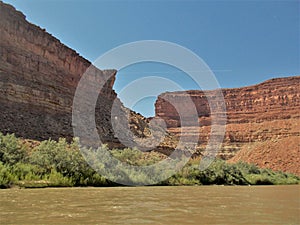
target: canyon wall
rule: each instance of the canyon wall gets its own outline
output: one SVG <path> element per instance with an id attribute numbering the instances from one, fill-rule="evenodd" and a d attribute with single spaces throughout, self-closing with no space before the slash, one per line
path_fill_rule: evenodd
<path id="1" fill-rule="evenodd" d="M 278 78 L 267 81 L 260 84 L 247 87 L 230 89 L 222 89 L 226 107 L 227 119 L 227 124 L 233 124 L 269 121 L 279 119 L 299 118 L 300 100 L 300 79 L 299 75 L 294 77 Z M 173 92 L 168 92 L 160 95 L 157 100 L 155 106 L 156 112 L 155 110 L 156 116 L 164 119 L 169 127 L 180 127 L 180 119 L 176 109 L 168 102 L 173 102 L 184 111 L 189 110 L 190 106 L 187 106 L 187 98 L 191 98 L 197 111 L 200 123 L 204 125 L 210 125 L 210 109 L 207 98 L 216 95 L 216 91 L 208 91 L 204 92 L 199 90 L 191 90 L 193 91 Z"/>
<path id="2" fill-rule="evenodd" d="M 300 135 L 300 76 L 294 76 L 269 80 L 260 84 L 247 87 L 222 90 L 226 106 L 227 121 L 226 132 L 222 148 L 219 153 L 219 157 L 233 161 L 241 160 L 255 163 L 263 167 L 269 167 L 273 169 L 279 169 L 300 174 Z M 209 104 L 207 98 L 215 95 L 215 91 L 188 91 L 184 92 L 170 92 L 162 94 L 158 97 L 155 105 L 156 109 L 156 117 L 164 119 L 168 127 L 168 131 L 173 134 L 179 136 L 181 135 L 181 125 L 180 118 L 172 103 L 188 114 L 191 107 L 195 107 L 197 111 L 198 115 L 199 126 L 188 127 L 188 133 L 185 135 L 192 136 L 198 135 L 199 139 L 197 153 L 201 154 L 207 143 L 209 137 L 211 126 L 211 116 Z M 188 97 L 193 101 L 191 106 L 187 105 Z"/>
<path id="3" fill-rule="evenodd" d="M 18 136 L 39 140 L 51 138 L 56 139 L 60 137 L 72 138 L 71 114 L 73 98 L 78 83 L 83 73 L 92 65 L 77 53 L 63 44 L 57 39 L 48 33 L 43 29 L 28 22 L 23 14 L 15 10 L 12 6 L 0 2 L 0 28 L 1 32 L 0 41 L 0 106 L 1 111 L 0 122 L 0 131 L 4 133 L 14 133 Z M 101 116 L 105 119 L 109 119 L 109 103 L 116 98 L 116 94 L 112 89 L 114 78 L 116 71 L 112 70 L 103 71 L 93 68 L 95 79 L 103 79 L 108 76 L 113 76 L 106 84 L 99 98 L 99 104 L 107 110 Z M 103 138 L 108 138 L 111 130 L 107 124 L 105 124 L 106 129 L 103 134 Z"/>
<path id="4" fill-rule="evenodd" d="M 0 41 L 0 131 L 3 133 L 14 133 L 20 137 L 37 140 L 54 139 L 64 137 L 69 140 L 73 139 L 72 118 L 72 107 L 74 94 L 79 81 L 88 68 L 91 75 L 89 79 L 93 82 L 105 82 L 104 86 L 99 94 L 95 110 L 96 112 L 95 118 L 99 135 L 102 142 L 107 143 L 112 147 L 121 146 L 117 138 L 115 137 L 111 123 L 111 107 L 114 101 L 119 108 L 120 112 L 125 118 L 128 113 L 143 124 L 145 124 L 145 118 L 130 111 L 123 106 L 112 89 L 116 73 L 116 70 L 110 70 L 102 71 L 92 66 L 91 63 L 82 57 L 77 53 L 63 44 L 57 39 L 39 27 L 28 22 L 23 14 L 10 5 L 0 2 L 0 28 L 1 32 Z"/>
<path id="5" fill-rule="evenodd" d="M 116 74 L 117 70 L 101 70 L 95 67 L 89 62 L 43 29 L 27 21 L 24 15 L 13 7 L 0 1 L 0 102 L 0 133 L 15 133 L 16 136 L 28 139 L 40 140 L 65 138 L 70 141 L 74 136 L 72 126 L 78 126 L 72 123 L 73 100 L 78 83 L 84 74 L 89 74 L 90 86 L 85 87 L 86 93 L 84 97 L 88 101 L 94 84 L 103 84 L 102 90 L 96 93 L 98 97 L 96 105 L 89 108 L 95 116 L 95 122 L 97 131 L 102 143 L 106 143 L 111 148 L 118 147 L 123 148 L 128 143 L 121 143 L 118 135 L 113 130 L 117 130 L 124 140 L 134 146 L 134 139 L 139 138 L 147 142 L 149 137 L 159 137 L 163 131 L 158 128 L 155 132 L 151 132 L 148 125 L 149 120 L 123 106 L 113 89 Z M 173 143 L 168 135 L 157 148 L 163 149 L 171 147 Z M 93 118 L 85 118 L 88 112 L 82 111 L 80 115 L 88 121 Z M 117 114 L 112 116 L 112 105 Z M 117 125 L 117 129 L 112 126 Z"/>

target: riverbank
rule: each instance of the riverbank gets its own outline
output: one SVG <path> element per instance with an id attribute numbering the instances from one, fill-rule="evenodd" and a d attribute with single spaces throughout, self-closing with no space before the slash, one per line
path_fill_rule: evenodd
<path id="1" fill-rule="evenodd" d="M 4 135 L 0 133 L 0 188 L 9 188 L 13 187 L 30 188 L 57 187 L 80 187 L 91 186 L 95 187 L 116 186 L 120 186 L 117 182 L 113 182 L 100 175 L 91 168 L 83 157 L 79 149 L 78 140 L 68 144 L 63 138 L 58 141 L 49 140 L 38 143 L 25 141 L 17 138 L 13 135 Z M 178 173 L 163 181 L 156 185 L 166 185 L 164 186 L 179 185 L 269 185 L 300 184 L 300 178 L 295 175 L 281 172 L 277 172 L 267 169 L 261 169 L 254 165 L 248 164 L 241 162 L 231 164 L 221 160 L 216 160 L 204 171 L 199 170 L 200 157 L 189 161 Z M 145 153 L 135 149 L 126 149 L 122 150 L 114 149 L 109 151 L 120 163 L 125 162 L 130 165 L 143 166 L 151 165 L 160 161 L 167 157 L 157 152 L 151 152 Z M 143 184 L 147 178 L 145 174 L 141 174 L 134 169 L 125 172 L 129 175 L 127 178 L 135 184 Z M 97 162 L 97 169 L 105 166 L 105 158 L 101 162 Z M 117 176 L 116 171 L 112 167 L 111 176 Z M 155 181 L 155 174 L 159 174 L 159 171 L 152 171 Z M 108 150 L 106 146 L 101 146 L 102 150 Z M 114 179 L 118 181 L 118 176 Z"/>

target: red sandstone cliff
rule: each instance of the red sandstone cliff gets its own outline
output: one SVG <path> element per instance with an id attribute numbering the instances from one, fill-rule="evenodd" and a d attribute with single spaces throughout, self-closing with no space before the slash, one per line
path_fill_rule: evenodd
<path id="1" fill-rule="evenodd" d="M 78 82 L 82 75 L 91 64 L 77 53 L 63 44 L 43 29 L 28 22 L 23 14 L 15 10 L 12 6 L 0 2 L 0 28 L 1 32 L 0 41 L 0 104 L 1 116 L 0 131 L 7 133 L 15 133 L 19 136 L 41 140 L 51 138 L 65 137 L 72 138 L 71 115 L 73 98 Z M 109 118 L 108 107 L 105 107 L 117 96 L 112 89 L 113 81 L 116 71 L 101 71 L 95 68 L 94 69 L 95 76 L 102 77 L 113 75 L 113 79 L 108 81 L 98 103 L 108 111 L 101 113 L 103 118 Z M 110 132 L 109 128 L 103 132 L 103 137 L 107 137 Z"/>
<path id="2" fill-rule="evenodd" d="M 0 113 L 0 133 L 14 133 L 20 137 L 38 140 L 65 138 L 69 140 L 73 137 L 72 120 L 72 111 L 73 99 L 79 80 L 89 67 L 90 79 L 94 83 L 107 81 L 99 94 L 95 110 L 95 120 L 98 133 L 102 141 L 112 147 L 123 147 L 113 129 L 111 113 L 113 102 L 116 106 L 118 114 L 118 132 L 122 133 L 124 139 L 129 141 L 135 137 L 143 138 L 151 136 L 147 119 L 123 106 L 113 89 L 116 71 L 112 70 L 101 71 L 73 50 L 69 48 L 43 29 L 28 22 L 23 14 L 10 5 L 0 2 Z M 153 135 L 159 136 L 161 132 L 157 132 Z M 166 149 L 173 144 L 166 144 Z"/>
<path id="3" fill-rule="evenodd" d="M 299 126 L 300 122 L 300 75 L 295 77 L 279 78 L 270 80 L 257 85 L 240 88 L 222 90 L 227 110 L 227 121 L 225 138 L 219 156 L 225 159 L 231 159 L 231 161 L 236 161 L 241 160 L 254 163 L 264 167 L 269 167 L 276 170 L 277 169 L 300 174 L 300 130 Z M 189 91 L 185 92 L 179 92 L 165 93 L 159 96 L 156 102 L 156 116 L 165 120 L 168 126 L 169 132 L 178 136 L 180 135 L 180 120 L 175 109 L 168 101 L 175 102 L 177 106 L 182 107 L 187 111 L 190 107 L 186 105 L 187 98 L 191 98 L 197 110 L 200 127 L 189 127 L 189 136 L 199 135 L 198 153 L 200 154 L 206 145 L 210 131 L 211 118 L 209 104 L 203 91 Z M 216 91 L 207 91 L 206 96 L 213 96 Z"/>
<path id="4" fill-rule="evenodd" d="M 295 77 L 279 78 L 270 80 L 257 85 L 247 87 L 231 89 L 223 89 L 222 92 L 224 96 L 226 107 L 228 124 L 236 123 L 259 122 L 270 120 L 293 118 L 299 118 L 300 100 L 300 77 Z M 185 106 L 187 97 L 191 98 L 197 110 L 200 123 L 208 124 L 210 115 L 210 108 L 206 96 L 214 96 L 216 91 L 207 91 L 204 93 L 203 91 L 193 90 L 194 91 L 174 92 L 161 94 L 156 101 L 156 116 L 160 117 L 165 119 L 169 127 L 176 127 L 180 126 L 180 120 L 175 109 L 167 100 L 174 102 L 179 102 L 178 106 L 183 108 L 182 110 L 188 110 L 186 104 Z"/>

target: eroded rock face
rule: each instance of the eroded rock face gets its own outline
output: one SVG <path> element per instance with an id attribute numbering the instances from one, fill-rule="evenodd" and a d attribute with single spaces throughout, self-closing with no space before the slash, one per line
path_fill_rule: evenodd
<path id="1" fill-rule="evenodd" d="M 300 100 L 300 76 L 295 77 L 281 78 L 273 79 L 257 85 L 247 87 L 231 89 L 222 89 L 226 106 L 227 120 L 227 124 L 238 123 L 244 123 L 269 121 L 279 119 L 299 118 Z M 215 91 L 205 91 L 194 91 L 177 92 L 165 93 L 159 96 L 156 102 L 156 116 L 165 119 L 165 120 L 169 127 L 180 127 L 180 119 L 176 110 L 168 101 L 179 103 L 177 105 L 182 107 L 186 114 L 190 114 L 189 110 L 193 106 L 187 106 L 187 99 L 191 98 L 197 111 L 200 123 L 204 125 L 209 125 L 210 107 L 207 100 L 207 96 L 211 97 L 215 95 Z"/>
<path id="2" fill-rule="evenodd" d="M 60 41 L 52 36 L 43 29 L 26 21 L 25 17 L 22 13 L 17 11 L 11 6 L 0 2 L 0 28 L 1 32 L 0 39 L 0 107 L 1 111 L 0 122 L 0 131 L 4 133 L 14 133 L 18 136 L 40 140 L 51 138 L 55 139 L 62 137 L 72 138 L 73 134 L 71 124 L 71 117 L 73 98 L 77 85 L 82 75 L 92 64 L 80 56 L 76 52 L 62 44 Z M 116 72 L 115 70 L 101 71 L 93 67 L 92 70 L 96 79 L 101 80 L 111 76 L 100 94 L 98 102 L 99 106 L 105 109 L 97 116 L 102 118 L 102 123 L 106 119 L 110 119 L 109 108 L 116 95 L 112 88 Z M 104 123 L 105 130 L 102 134 L 103 137 L 108 139 L 111 132 L 108 123 Z"/>
<path id="3" fill-rule="evenodd" d="M 299 167 L 300 161 L 299 157 L 300 153 L 300 132 L 299 128 L 300 120 L 300 76 L 293 76 L 295 77 L 279 78 L 270 80 L 257 85 L 247 87 L 232 89 L 222 89 L 227 110 L 226 112 L 227 118 L 226 132 L 221 151 L 219 153 L 219 157 L 229 159 L 233 157 L 239 152 L 237 157 L 231 160 L 242 160 L 255 163 L 261 166 L 268 166 L 274 169 L 284 170 L 300 174 Z M 199 135 L 198 154 L 201 154 L 207 143 L 209 137 L 211 126 L 211 117 L 210 108 L 206 96 L 212 97 L 216 91 L 207 91 L 204 95 L 204 91 L 188 91 L 186 92 L 177 92 L 165 93 L 159 96 L 156 102 L 156 116 L 165 120 L 170 133 L 180 136 L 181 126 L 180 119 L 176 110 L 168 101 L 175 102 L 177 106 L 185 108 L 188 115 L 191 106 L 187 106 L 188 98 L 191 98 L 198 114 L 199 126 L 191 126 L 187 135 L 192 136 Z M 269 163 L 262 163 L 259 157 L 249 157 L 252 151 L 254 153 L 260 152 L 266 159 L 266 155 L 270 158 L 263 160 Z M 273 162 L 277 160 L 275 156 L 277 151 L 280 151 L 280 160 L 289 159 L 289 161 L 281 164 Z M 269 154 L 263 154 L 263 148 L 260 146 L 267 146 L 270 141 L 272 149 L 268 148 Z M 285 167 L 281 165 L 286 164 L 290 164 L 294 166 Z M 248 155 L 238 151 L 245 151 L 248 150 Z M 284 150 L 277 148 L 283 148 L 286 146 Z M 272 152 L 273 154 L 275 158 L 272 158 Z M 282 144 L 286 142 L 286 145 Z"/>
<path id="4" fill-rule="evenodd" d="M 152 135 L 149 129 L 149 120 L 138 114 L 124 107 L 114 91 L 113 86 L 117 70 L 110 70 L 101 71 L 73 50 L 64 45 L 57 39 L 39 27 L 28 22 L 23 14 L 11 6 L 0 1 L 0 87 L 0 133 L 14 133 L 20 137 L 37 140 L 66 138 L 70 140 L 74 137 L 72 125 L 77 126 L 79 124 L 72 124 L 72 114 L 74 93 L 83 74 L 89 74 L 90 86 L 83 87 L 87 91 L 84 97 L 88 102 L 93 90 L 92 85 L 101 83 L 104 87 L 99 91 L 96 106 L 91 106 L 81 112 L 82 118 L 87 121 L 94 120 L 96 124 L 96 128 L 102 143 L 106 143 L 111 148 L 118 147 L 126 147 L 115 134 L 119 132 L 127 142 L 135 138 L 144 138 L 146 143 L 148 137 Z M 170 148 L 174 142 L 168 141 L 169 135 L 165 138 L 166 144 L 162 143 L 158 148 Z M 88 110 L 95 114 L 95 118 L 89 118 Z M 112 105 L 119 115 L 112 115 Z M 153 137 L 160 136 L 160 131 L 156 131 Z M 113 124 L 118 127 L 115 133 Z M 86 139 L 87 144 L 94 141 Z M 91 128 L 87 127 L 87 131 Z"/>

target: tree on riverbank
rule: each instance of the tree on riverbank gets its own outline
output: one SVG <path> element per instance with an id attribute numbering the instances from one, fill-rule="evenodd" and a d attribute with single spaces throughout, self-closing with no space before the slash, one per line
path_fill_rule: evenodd
<path id="1" fill-rule="evenodd" d="M 14 186 L 27 187 L 60 187 L 83 186 L 116 186 L 118 184 L 108 180 L 93 170 L 88 164 L 80 152 L 78 141 L 75 140 L 69 145 L 64 138 L 58 141 L 50 140 L 43 141 L 38 144 L 32 146 L 25 141 L 17 138 L 12 134 L 4 135 L 0 133 L 0 188 L 5 188 Z M 275 172 L 268 169 L 261 169 L 253 165 L 240 162 L 235 164 L 230 164 L 220 160 L 215 160 L 205 171 L 200 171 L 198 167 L 200 159 L 191 159 L 182 169 L 182 170 L 168 179 L 157 185 L 210 185 L 214 184 L 221 185 L 248 185 L 271 184 L 299 184 L 300 178 L 294 175 L 281 172 Z M 124 162 L 129 164 L 142 166 L 154 164 L 167 157 L 157 152 L 149 152 L 145 153 L 135 149 L 131 149 L 127 148 L 122 150 L 116 149 L 110 150 L 110 154 L 119 160 L 118 163 Z M 147 174 L 141 174 L 133 169 L 125 172 L 129 175 L 128 179 L 132 180 L 135 184 L 143 183 L 146 178 Z M 102 162 L 97 162 L 96 168 L 103 168 L 105 165 L 105 160 Z M 112 169 L 111 176 L 118 176 L 116 172 Z M 109 151 L 106 146 L 102 146 L 101 150 Z M 151 171 L 154 175 L 159 173 L 159 171 Z M 121 165 L 117 164 L 115 168 Z"/>

